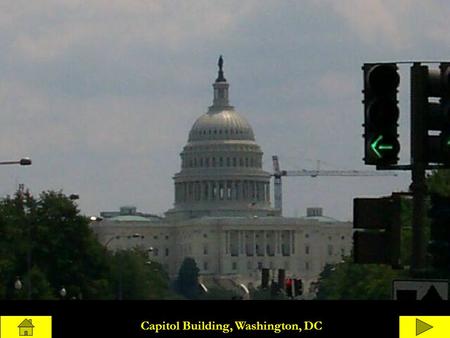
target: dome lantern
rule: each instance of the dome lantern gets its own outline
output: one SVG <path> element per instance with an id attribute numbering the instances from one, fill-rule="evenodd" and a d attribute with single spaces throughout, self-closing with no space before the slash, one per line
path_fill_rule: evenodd
<path id="1" fill-rule="evenodd" d="M 229 85 L 226 80 L 224 76 L 223 67 L 223 59 L 222 54 L 219 58 L 218 65 L 219 67 L 218 76 L 214 84 L 213 82 L 214 94 L 213 105 L 209 107 L 209 113 L 218 112 L 224 110 L 231 110 L 234 108 L 229 105 Z"/>

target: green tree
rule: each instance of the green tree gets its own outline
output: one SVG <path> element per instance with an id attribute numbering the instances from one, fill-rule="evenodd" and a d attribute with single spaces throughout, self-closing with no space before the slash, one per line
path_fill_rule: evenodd
<path id="1" fill-rule="evenodd" d="M 193 258 L 188 257 L 185 258 L 180 267 L 177 280 L 176 281 L 176 290 L 185 297 L 189 299 L 197 299 L 199 294 L 198 276 L 199 270 L 195 261 Z"/>
<path id="2" fill-rule="evenodd" d="M 444 196 L 450 196 L 450 170 L 434 170 L 431 174 L 427 176 L 427 185 L 429 193 L 438 193 Z"/>
<path id="3" fill-rule="evenodd" d="M 96 239 L 88 224 L 88 219 L 80 215 L 75 203 L 61 192 L 45 191 L 36 199 L 27 191 L 19 190 L 14 197 L 8 197 L 0 202 L 0 278 L 6 283 L 0 288 L 1 298 L 15 298 L 50 299 L 59 297 L 59 290 L 64 286 L 67 291 L 68 296 L 91 298 L 108 298 L 111 291 L 107 277 L 109 268 L 106 252 Z M 12 289 L 17 275 L 23 282 L 23 289 L 19 291 Z"/>
<path id="4" fill-rule="evenodd" d="M 161 299 L 170 298 L 172 295 L 168 289 L 169 279 L 159 263 L 148 260 L 145 252 L 137 248 L 132 250 L 120 250 L 115 252 L 111 257 L 112 266 L 111 275 L 115 298 L 120 299 L 132 299 L 136 300 L 143 299 Z"/>
<path id="5" fill-rule="evenodd" d="M 430 195 L 434 193 L 446 197 L 450 197 L 450 170 L 446 169 L 447 170 L 442 169 L 433 171 L 427 178 L 427 184 L 428 192 Z M 450 271 L 444 266 L 440 268 L 436 267 L 430 268 L 421 278 L 433 278 L 446 279 L 450 278 Z M 432 257 L 432 254 L 436 255 L 439 253 L 433 253 L 429 253 L 427 257 L 429 267 L 431 267 L 431 262 L 438 257 Z M 428 219 L 426 231 L 426 238 L 428 243 L 430 237 L 430 220 Z M 431 207 L 430 201 L 428 201 L 428 208 Z"/>
<path id="6" fill-rule="evenodd" d="M 80 214 L 75 202 L 61 192 L 50 191 L 42 192 L 37 200 L 27 191 L 19 190 L 14 196 L 0 200 L 0 299 L 22 298 L 41 299 L 55 299 L 60 298 L 59 292 L 63 286 L 67 292 L 67 298 L 100 299 L 113 299 L 117 297 L 117 273 L 121 271 L 125 294 L 123 298 L 132 299 L 143 299 L 173 297 L 168 288 L 168 278 L 160 265 L 154 262 L 149 263 L 144 253 L 134 250 L 110 253 L 97 240 L 89 225 L 89 220 Z M 22 283 L 22 290 L 17 290 L 13 287 L 18 275 Z"/>
<path id="7" fill-rule="evenodd" d="M 334 265 L 326 265 L 319 278 L 317 299 L 323 299 L 336 300 L 340 299 L 351 300 L 370 300 L 391 299 L 391 292 L 392 280 L 398 278 L 405 277 L 408 272 L 401 270 L 392 270 L 388 265 L 362 264 L 356 264 L 351 262 L 349 258 L 342 263 Z"/>

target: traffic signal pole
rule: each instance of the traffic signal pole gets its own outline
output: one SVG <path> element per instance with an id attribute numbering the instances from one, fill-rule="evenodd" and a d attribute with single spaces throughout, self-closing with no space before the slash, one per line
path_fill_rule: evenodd
<path id="1" fill-rule="evenodd" d="M 426 135 L 425 120 L 425 110 L 423 98 L 426 92 L 426 81 L 423 80 L 427 78 L 428 72 L 427 67 L 421 65 L 415 62 L 411 68 L 411 160 L 412 182 L 413 204 L 412 244 L 411 273 L 415 274 L 425 269 L 426 246 L 425 235 L 425 197 L 426 193 L 425 170 L 427 164 L 425 158 L 425 150 L 424 148 Z"/>
<path id="2" fill-rule="evenodd" d="M 438 62 L 423 61 L 419 62 L 398 62 L 401 63 L 412 63 L 411 70 L 411 108 L 411 161 L 409 165 L 397 165 L 400 146 L 398 141 L 397 126 L 399 111 L 396 107 L 397 99 L 397 90 L 400 78 L 397 73 L 397 63 L 378 63 L 364 64 L 363 68 L 364 76 L 364 126 L 365 152 L 364 163 L 370 165 L 376 165 L 377 170 L 411 170 L 412 182 L 411 187 L 413 199 L 412 240 L 412 252 L 410 268 L 412 274 L 419 277 L 426 269 L 427 246 L 425 235 L 425 225 L 426 217 L 425 202 L 427 191 L 425 176 L 425 171 L 431 169 L 450 169 L 450 62 L 439 62 L 439 70 L 423 64 L 438 63 Z"/>

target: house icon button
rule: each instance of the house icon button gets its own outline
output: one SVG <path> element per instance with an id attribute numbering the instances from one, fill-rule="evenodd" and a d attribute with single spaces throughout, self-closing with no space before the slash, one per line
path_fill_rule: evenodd
<path id="1" fill-rule="evenodd" d="M 34 326 L 31 319 L 24 319 L 18 326 L 19 332 L 19 336 L 33 336 L 33 332 Z"/>

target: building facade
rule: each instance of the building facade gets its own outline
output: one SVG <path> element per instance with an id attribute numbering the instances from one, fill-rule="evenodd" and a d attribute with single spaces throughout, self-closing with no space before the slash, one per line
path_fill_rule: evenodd
<path id="1" fill-rule="evenodd" d="M 279 211 L 270 206 L 270 174 L 262 169 L 262 150 L 256 142 L 253 130 L 247 120 L 239 114 L 229 102 L 229 85 L 224 76 L 222 58 L 220 58 L 218 76 L 213 85 L 214 99 L 207 112 L 198 118 L 189 132 L 188 141 L 181 153 L 181 170 L 174 175 L 175 200 L 173 208 L 167 211 L 164 219 L 147 214 L 138 213 L 132 208 L 123 208 L 123 212 L 105 212 L 103 221 L 91 223 L 100 241 L 113 250 L 138 246 L 149 250 L 151 258 L 161 263 L 172 278 L 176 277 L 179 267 L 186 257 L 194 258 L 204 280 L 229 280 L 235 284 L 258 285 L 261 280 L 261 269 L 267 268 L 274 272 L 284 268 L 287 277 L 301 278 L 307 286 L 316 279 L 327 263 L 341 262 L 343 256 L 350 255 L 352 244 L 352 224 L 324 217 L 320 208 L 310 208 L 306 217 L 294 218 L 282 217 Z"/>

